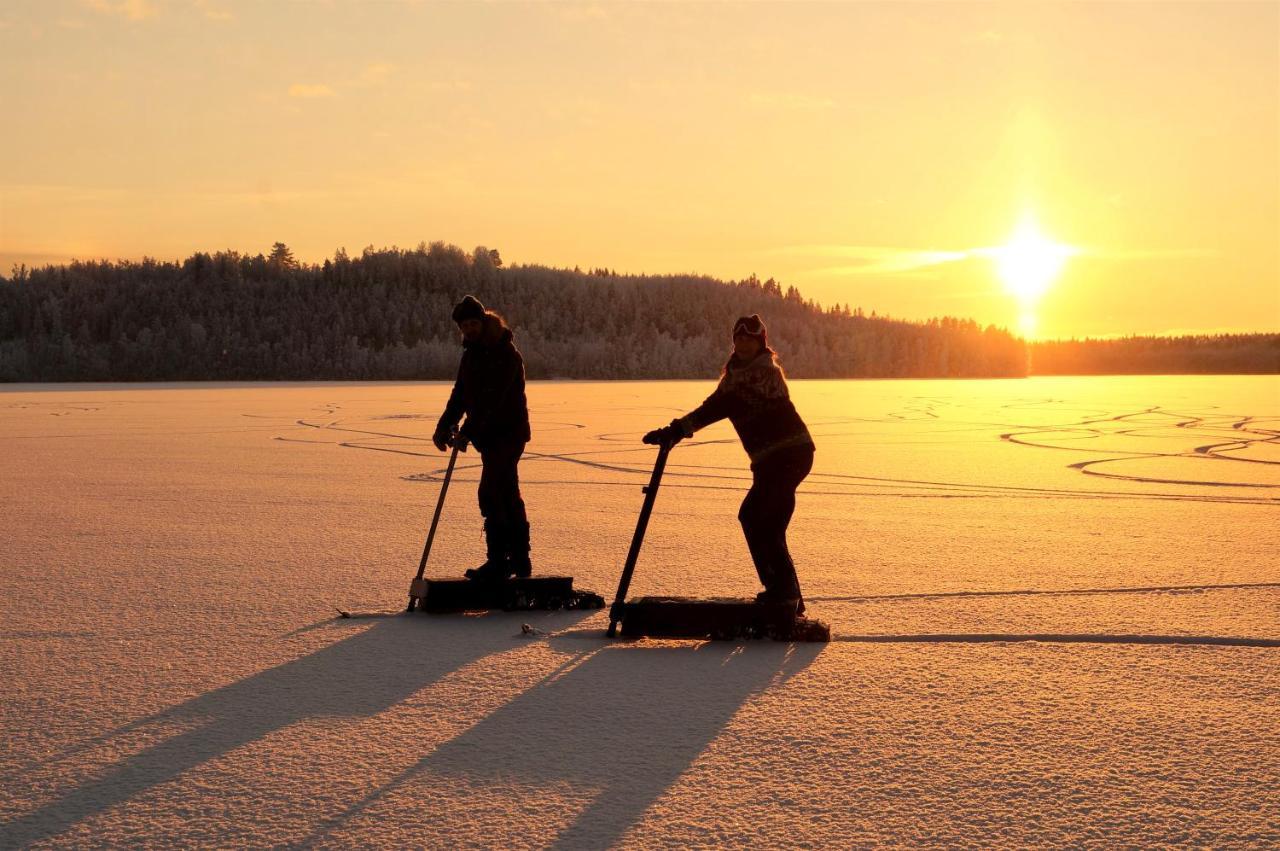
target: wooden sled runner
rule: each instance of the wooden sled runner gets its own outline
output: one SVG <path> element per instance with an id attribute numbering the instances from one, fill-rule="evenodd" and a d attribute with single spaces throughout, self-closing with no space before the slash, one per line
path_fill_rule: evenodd
<path id="1" fill-rule="evenodd" d="M 701 600 L 679 597 L 644 597 L 627 603 L 626 596 L 671 447 L 665 443 L 660 446 L 649 484 L 643 488 L 645 498 L 615 598 L 610 608 L 610 620 L 607 635 L 614 638 L 620 623 L 623 636 L 731 640 L 765 638 L 787 641 L 830 642 L 830 628 L 825 623 L 797 616 L 793 605 L 766 603 L 743 599 L 719 599 Z"/>

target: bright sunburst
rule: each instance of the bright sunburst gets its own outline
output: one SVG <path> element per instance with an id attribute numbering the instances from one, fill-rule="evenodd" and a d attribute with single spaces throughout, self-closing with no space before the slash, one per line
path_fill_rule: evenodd
<path id="1" fill-rule="evenodd" d="M 1076 252 L 1072 247 L 1052 242 L 1041 233 L 1032 219 L 1023 219 L 1006 245 L 989 250 L 1007 290 L 1019 300 L 1025 310 L 1033 306 L 1052 284 L 1059 274 L 1067 259 Z"/>

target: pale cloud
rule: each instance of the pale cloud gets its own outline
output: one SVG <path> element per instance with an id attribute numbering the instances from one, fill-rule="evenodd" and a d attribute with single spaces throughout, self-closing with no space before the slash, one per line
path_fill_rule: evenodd
<path id="1" fill-rule="evenodd" d="M 610 16 L 604 5 L 593 3 L 585 4 L 551 4 L 560 18 L 568 22 L 584 22 L 604 20 Z"/>
<path id="2" fill-rule="evenodd" d="M 402 76 L 397 74 L 397 66 L 389 62 L 380 61 L 367 64 L 356 73 L 346 78 L 341 84 L 341 88 L 354 87 L 376 87 L 386 85 L 394 80 L 404 80 Z M 453 93 L 470 91 L 473 87 L 470 81 L 459 79 L 440 79 L 436 80 L 418 81 L 409 80 L 405 82 L 420 91 Z"/>
<path id="3" fill-rule="evenodd" d="M 749 106 L 772 109 L 781 109 L 799 111 L 818 111 L 830 109 L 836 106 L 836 101 L 828 97 L 811 95 L 800 93 L 774 92 L 754 92 L 745 96 L 745 101 Z"/>
<path id="4" fill-rule="evenodd" d="M 797 245 L 780 249 L 771 253 L 815 256 L 843 260 L 847 262 L 812 270 L 812 274 L 886 274 L 910 272 L 933 266 L 966 260 L 980 253 L 981 249 L 956 251 L 952 250 L 922 250 L 880 246 L 836 245 Z"/>
<path id="5" fill-rule="evenodd" d="M 687 89 L 686 82 L 668 78 L 664 79 L 657 78 L 649 79 L 640 79 L 635 78 L 627 80 L 628 89 L 638 94 L 668 96 L 677 94 Z"/>
<path id="6" fill-rule="evenodd" d="M 193 6 L 202 13 L 206 19 L 218 21 L 229 21 L 234 19 L 234 15 L 229 11 L 216 5 L 210 0 L 194 0 Z"/>
<path id="7" fill-rule="evenodd" d="M 385 62 L 378 62 L 366 66 L 360 75 L 359 82 L 366 85 L 376 85 L 385 82 L 394 69 L 392 64 Z"/>
<path id="8" fill-rule="evenodd" d="M 470 91 L 472 87 L 471 82 L 462 80 L 438 80 L 429 82 L 426 86 L 429 90 L 437 92 L 456 91 Z"/>
<path id="9" fill-rule="evenodd" d="M 312 99 L 332 97 L 336 95 L 335 91 L 327 85 L 321 84 L 307 84 L 295 83 L 288 88 L 288 95 L 293 98 Z"/>
<path id="10" fill-rule="evenodd" d="M 1210 249 L 1142 249 L 1124 250 L 1100 248 L 1084 248 L 1079 253 L 1083 256 L 1107 260 L 1187 259 L 1206 259 L 1220 256 L 1221 252 Z"/>
<path id="11" fill-rule="evenodd" d="M 800 273 L 811 275 L 871 275 L 908 274 L 932 267 L 975 259 L 995 260 L 1005 248 L 998 246 L 956 250 L 916 249 L 882 246 L 816 244 L 787 246 L 766 253 L 774 255 L 806 256 L 837 261 Z M 1070 256 L 1109 261 L 1212 258 L 1220 252 L 1201 249 L 1138 249 L 1126 250 L 1080 247 L 1068 247 Z"/>
<path id="12" fill-rule="evenodd" d="M 190 200 L 231 205 L 264 204 L 270 205 L 308 203 L 333 198 L 333 193 L 321 190 L 276 190 L 266 182 L 251 190 L 238 191 L 180 192 L 174 194 Z"/>
<path id="13" fill-rule="evenodd" d="M 84 29 L 87 25 L 84 20 L 76 18 L 59 18 L 56 23 L 59 28 L 75 30 Z"/>
<path id="14" fill-rule="evenodd" d="M 35 206 L 100 205 L 118 206 L 129 201 L 133 193 L 127 189 L 97 186 L 61 184 L 11 184 L 0 187 L 6 199 L 16 203 Z M 270 180 L 263 180 L 252 188 L 242 190 L 206 189 L 177 186 L 153 191 L 154 195 L 173 199 L 239 203 L 265 201 L 284 202 L 307 201 L 329 197 L 331 193 L 314 190 L 276 190 Z"/>
<path id="15" fill-rule="evenodd" d="M 83 0 L 83 5 L 88 8 L 99 13 L 120 16 L 132 20 L 142 20 L 156 15 L 160 10 L 159 4 L 153 0 Z"/>
<path id="16" fill-rule="evenodd" d="M 127 190 L 91 186 L 60 184 L 8 184 L 0 187 L 6 199 L 13 202 L 33 203 L 64 204 L 72 203 L 83 204 L 117 202 L 127 194 Z"/>
<path id="17" fill-rule="evenodd" d="M 1011 30 L 988 29 L 977 32 L 972 32 L 961 37 L 962 43 L 976 45 L 979 49 L 986 48 L 993 51 L 1026 49 L 1035 45 L 1037 41 L 1026 31 Z"/>
<path id="18" fill-rule="evenodd" d="M 544 108 L 545 115 L 555 121 L 575 121 L 583 125 L 592 126 L 598 125 L 605 111 L 604 104 L 596 99 L 583 96 L 577 96 L 553 101 L 547 104 Z"/>

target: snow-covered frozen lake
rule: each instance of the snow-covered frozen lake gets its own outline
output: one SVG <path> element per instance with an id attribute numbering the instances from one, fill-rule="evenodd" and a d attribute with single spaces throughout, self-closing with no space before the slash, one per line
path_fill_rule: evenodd
<path id="1" fill-rule="evenodd" d="M 9 386 L 0 390 L 3 610 L 0 632 L 0 846 L 598 847 L 1192 845 L 1276 847 L 1280 835 L 1280 378 L 1216 376 L 948 381 L 792 382 L 793 397 L 819 443 L 814 472 L 801 489 L 790 541 L 812 614 L 832 624 L 831 645 L 605 641 L 605 612 L 435 616 L 402 614 L 446 461 L 428 442 L 447 384 Z M 580 585 L 612 597 L 656 451 L 638 437 L 699 403 L 710 382 L 530 384 L 534 439 L 520 468 L 533 529 L 535 571 L 572 573 Z M 735 515 L 750 474 L 730 426 L 722 422 L 673 451 L 631 594 L 748 595 L 758 590 Z M 427 573 L 455 574 L 483 559 L 472 454 L 461 458 Z"/>

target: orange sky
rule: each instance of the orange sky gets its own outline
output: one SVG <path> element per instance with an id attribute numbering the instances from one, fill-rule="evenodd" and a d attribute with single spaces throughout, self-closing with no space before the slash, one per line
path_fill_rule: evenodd
<path id="1" fill-rule="evenodd" d="M 346 249 L 436 240 L 499 248 L 507 262 L 777 278 L 812 297 L 908 318 L 956 314 L 1017 329 L 1026 308 L 1007 292 L 991 255 L 1030 216 L 1046 238 L 1076 249 L 1046 293 L 1031 306 L 1040 337 L 1193 331 L 1280 330 L 1280 3 L 1009 3 L 552 4 L 318 3 L 129 0 L 19 1 L 0 5 L 0 89 L 6 128 L 0 135 L 0 267 L 91 257 L 182 257 L 194 250 L 264 251 L 279 238 L 309 261 Z"/>

